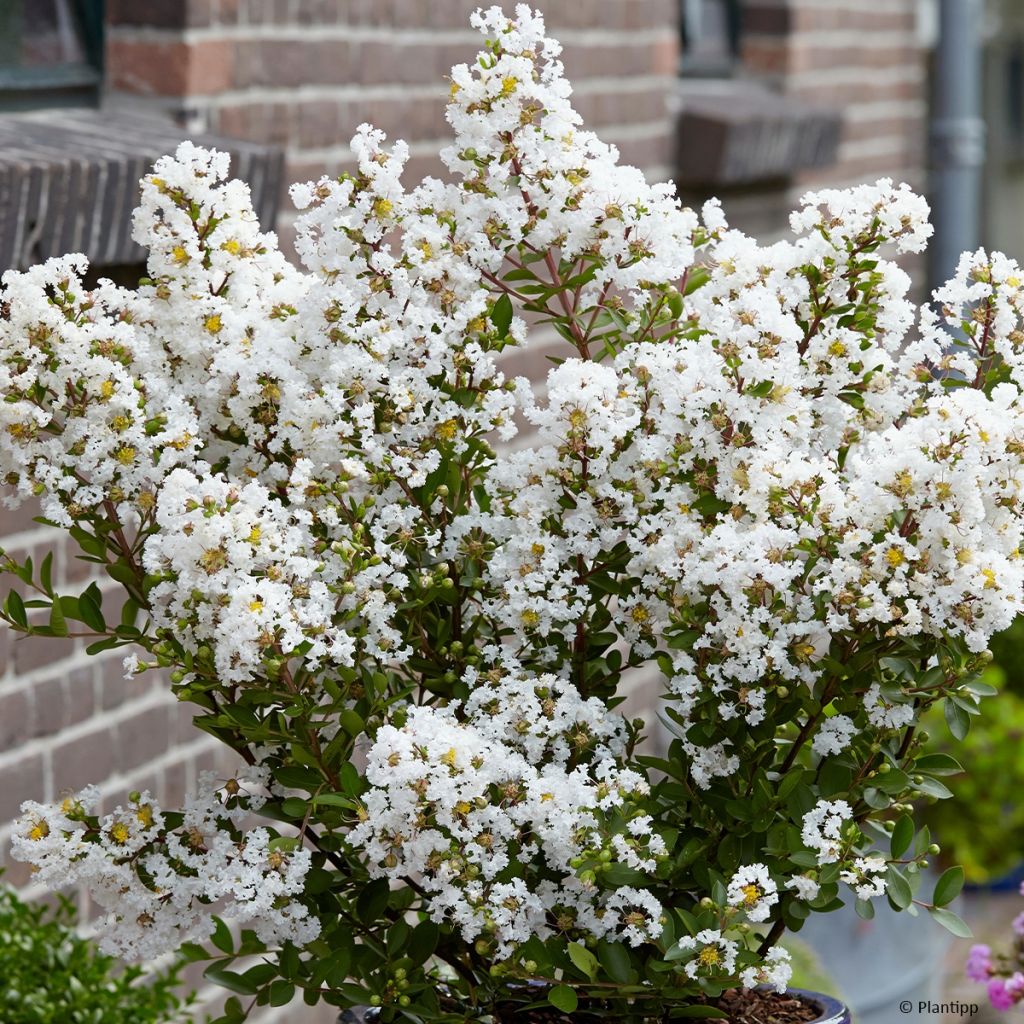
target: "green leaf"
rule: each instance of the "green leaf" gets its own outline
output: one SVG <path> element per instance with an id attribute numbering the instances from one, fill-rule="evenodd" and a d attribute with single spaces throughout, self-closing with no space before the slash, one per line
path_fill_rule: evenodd
<path id="1" fill-rule="evenodd" d="M 24 603 L 20 595 L 14 591 L 10 591 L 6 600 L 6 606 L 5 610 L 7 615 L 15 624 L 24 628 L 27 626 L 27 614 Z"/>
<path id="2" fill-rule="evenodd" d="M 371 925 L 379 921 L 387 905 L 390 893 L 389 885 L 387 879 L 377 879 L 364 887 L 357 900 L 356 908 L 359 919 L 365 924 Z"/>
<path id="3" fill-rule="evenodd" d="M 53 593 L 52 584 L 52 574 L 53 552 L 48 552 L 40 566 L 40 578 L 43 590 L 51 597 Z"/>
<path id="4" fill-rule="evenodd" d="M 314 796 L 313 803 L 317 806 L 323 805 L 340 807 L 346 809 L 353 809 L 357 806 L 356 801 L 341 794 L 333 793 L 325 793 Z"/>
<path id="5" fill-rule="evenodd" d="M 107 566 L 107 573 L 112 579 L 125 585 L 132 585 L 136 583 L 136 576 L 130 567 L 120 562 L 115 562 Z"/>
<path id="6" fill-rule="evenodd" d="M 407 954 L 412 961 L 417 964 L 424 964 L 434 952 L 440 935 L 440 930 L 437 924 L 430 920 L 426 920 L 419 923 L 413 930 L 409 940 Z"/>
<path id="7" fill-rule="evenodd" d="M 229 990 L 244 995 L 255 995 L 258 987 L 238 973 L 227 970 L 223 966 L 223 961 L 212 963 L 204 972 L 204 977 L 211 982 Z"/>
<path id="8" fill-rule="evenodd" d="M 555 1007 L 565 1013 L 571 1014 L 577 1009 L 578 1003 L 578 998 L 574 989 L 567 985 L 558 985 L 550 990 L 548 994 L 548 1001 Z"/>
<path id="9" fill-rule="evenodd" d="M 99 605 L 88 591 L 79 596 L 79 611 L 82 621 L 95 632 L 102 633 L 106 632 L 106 623 Z"/>
<path id="10" fill-rule="evenodd" d="M 365 728 L 365 723 L 362 717 L 358 713 L 351 709 L 346 709 L 340 713 L 339 718 L 340 725 L 350 736 L 355 737 L 361 734 Z"/>
<path id="11" fill-rule="evenodd" d="M 184 942 L 178 948 L 178 952 L 184 961 L 188 963 L 196 962 L 210 959 L 210 953 L 202 946 L 193 942 Z"/>
<path id="12" fill-rule="evenodd" d="M 606 870 L 602 872 L 601 877 L 603 881 L 612 886 L 641 886 L 648 881 L 648 876 L 640 871 L 620 862 L 614 862 L 606 866 Z"/>
<path id="13" fill-rule="evenodd" d="M 294 818 L 304 818 L 307 812 L 308 805 L 306 800 L 296 797 L 291 797 L 284 800 L 281 805 L 281 809 L 286 816 Z"/>
<path id="14" fill-rule="evenodd" d="M 507 294 L 502 294 L 495 302 L 490 315 L 490 319 L 500 338 L 507 336 L 513 316 L 513 306 Z"/>
<path id="15" fill-rule="evenodd" d="M 241 974 L 247 983 L 261 988 L 277 976 L 277 970 L 274 965 L 267 963 L 262 963 L 253 966 Z"/>
<path id="16" fill-rule="evenodd" d="M 287 1005 L 294 998 L 295 987 L 291 982 L 283 980 L 276 980 L 270 987 L 269 1004 L 274 1007 Z"/>
<path id="17" fill-rule="evenodd" d="M 51 607 L 49 624 L 54 636 L 61 637 L 67 636 L 68 630 L 64 613 L 59 599 L 54 599 Z"/>
<path id="18" fill-rule="evenodd" d="M 361 794 L 363 787 L 363 781 L 355 765 L 350 762 L 345 762 L 339 770 L 339 780 L 344 791 L 356 797 Z"/>
<path id="19" fill-rule="evenodd" d="M 857 899 L 855 903 L 855 911 L 857 916 L 865 920 L 870 920 L 874 918 L 875 914 L 875 909 L 873 903 L 869 900 Z"/>
<path id="20" fill-rule="evenodd" d="M 934 797 L 938 799 L 950 799 L 953 795 L 952 791 L 946 786 L 936 779 L 928 777 L 923 777 L 922 782 L 915 785 L 923 795 Z"/>
<path id="21" fill-rule="evenodd" d="M 887 872 L 887 892 L 892 903 L 900 910 L 906 909 L 913 901 L 913 892 L 909 883 L 903 874 L 896 868 L 890 865 Z"/>
<path id="22" fill-rule="evenodd" d="M 112 637 L 107 638 L 90 644 L 86 649 L 86 654 L 92 656 L 106 650 L 112 649 L 119 646 L 117 639 Z"/>
<path id="23" fill-rule="evenodd" d="M 274 776 L 283 786 L 294 789 L 299 788 L 308 790 L 313 793 L 323 782 L 323 777 L 317 770 L 309 768 L 296 766 L 283 766 L 274 769 Z"/>
<path id="24" fill-rule="evenodd" d="M 951 756 L 944 753 L 928 753 L 916 759 L 914 769 L 916 773 L 920 773 L 945 776 L 963 773 L 965 770 L 961 763 Z"/>
<path id="25" fill-rule="evenodd" d="M 241 1024 L 244 1020 L 246 1015 L 241 1003 L 236 997 L 231 997 L 225 1001 L 223 1016 L 219 1018 L 212 1024 Z"/>
<path id="26" fill-rule="evenodd" d="M 216 948 L 227 954 L 232 955 L 234 951 L 234 944 L 232 935 L 230 929 L 223 920 L 216 916 L 213 916 L 214 930 L 211 936 L 211 941 Z"/>
<path id="27" fill-rule="evenodd" d="M 631 966 L 630 957 L 628 952 L 622 943 L 601 940 L 597 948 L 599 961 L 605 972 L 612 980 L 622 984 L 628 984 L 632 981 L 634 973 Z"/>
<path id="28" fill-rule="evenodd" d="M 584 945 L 576 942 L 569 942 L 567 950 L 569 958 L 580 971 L 593 981 L 598 967 L 598 961 L 594 954 Z"/>
<path id="29" fill-rule="evenodd" d="M 944 907 L 953 901 L 959 894 L 963 887 L 965 879 L 965 873 L 962 866 L 953 866 L 944 872 L 936 884 L 933 896 L 933 904 L 938 907 Z"/>
<path id="30" fill-rule="evenodd" d="M 966 711 L 951 700 L 946 699 L 944 709 L 945 719 L 951 733 L 957 740 L 964 740 L 970 730 L 970 718 Z"/>
<path id="31" fill-rule="evenodd" d="M 930 915 L 943 927 L 957 937 L 968 939 L 973 938 L 973 934 L 969 926 L 957 915 L 951 911 L 940 907 L 934 907 L 929 910 Z"/>
<path id="32" fill-rule="evenodd" d="M 892 833 L 890 847 L 892 857 L 897 860 L 908 850 L 913 840 L 915 830 L 913 820 L 910 816 L 905 814 L 897 821 Z"/>

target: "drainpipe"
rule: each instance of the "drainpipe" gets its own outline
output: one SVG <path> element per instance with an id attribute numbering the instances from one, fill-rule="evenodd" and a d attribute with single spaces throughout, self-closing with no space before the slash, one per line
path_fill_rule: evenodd
<path id="1" fill-rule="evenodd" d="M 982 169 L 985 145 L 985 124 L 981 116 L 981 63 L 979 38 L 982 15 L 982 0 L 938 0 L 938 34 L 934 72 L 934 104 L 930 127 L 931 185 L 935 234 L 931 244 L 930 278 L 934 287 L 951 277 L 962 251 L 976 249 L 979 243 Z"/>

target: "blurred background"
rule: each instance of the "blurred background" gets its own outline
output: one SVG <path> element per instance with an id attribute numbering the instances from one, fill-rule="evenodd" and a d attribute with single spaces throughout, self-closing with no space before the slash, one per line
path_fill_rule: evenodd
<path id="1" fill-rule="evenodd" d="M 687 204 L 719 194 L 732 224 L 769 241 L 785 231 L 788 213 L 806 189 L 895 178 L 930 196 L 937 233 L 930 263 L 909 266 L 919 279 L 937 283 L 951 272 L 956 253 L 981 244 L 1024 258 L 1024 2 L 1015 0 L 536 0 L 561 42 L 576 104 L 590 126 L 654 179 L 673 179 Z M 151 162 L 186 136 L 231 150 L 234 173 L 248 181 L 264 226 L 275 225 L 287 249 L 294 231 L 286 184 L 352 169 L 347 140 L 367 120 L 412 145 L 407 180 L 442 172 L 436 153 L 449 137 L 443 114 L 449 66 L 472 59 L 479 41 L 467 22 L 475 0 L 0 0 L 0 271 L 70 251 L 86 252 L 98 274 L 131 283 L 140 276 L 143 253 L 129 238 L 138 180 Z M 224 766 L 212 740 L 197 732 L 156 679 L 122 680 L 119 659 L 88 658 L 74 642 L 16 644 L 0 626 L 0 864 L 5 863 L 11 821 L 22 798 L 49 799 L 87 782 L 98 782 L 111 806 L 133 789 L 148 788 L 167 804 L 177 804 L 201 768 Z M 923 808 L 946 861 L 966 864 L 970 886 L 962 909 L 981 939 L 1001 941 L 1022 901 L 1015 894 L 1024 860 L 1024 628 L 1022 624 L 999 638 L 991 674 L 1004 696 L 988 704 L 961 754 L 973 774 L 948 780 L 956 800 Z M 809 935 L 822 963 L 866 1024 L 962 1019 L 962 1014 L 898 1014 L 901 997 L 984 1002 L 982 990 L 960 981 L 967 942 L 948 943 L 928 921 L 892 920 L 883 912 L 873 921 L 828 918 Z M 85 567 L 26 511 L 0 511 L 0 544 L 20 557 L 56 548 L 54 583 L 81 582 Z M 330 1018 L 300 1007 L 259 1018 L 306 1022 Z M 22 866 L 8 863 L 7 881 L 32 889 Z M 518 372 L 543 372 L 543 345 Z M 939 750 L 949 735 L 940 720 L 929 729 Z"/>

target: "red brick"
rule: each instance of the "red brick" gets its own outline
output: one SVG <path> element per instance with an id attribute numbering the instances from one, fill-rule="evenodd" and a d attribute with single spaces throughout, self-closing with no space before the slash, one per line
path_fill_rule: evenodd
<path id="1" fill-rule="evenodd" d="M 2 882 L 6 885 L 10 885 L 16 888 L 21 888 L 31 883 L 33 872 L 32 866 L 13 858 L 10 851 L 10 841 L 5 841 L 0 848 L 0 864 L 3 868 Z"/>
<path id="2" fill-rule="evenodd" d="M 17 635 L 12 643 L 14 667 L 17 674 L 22 675 L 53 664 L 71 656 L 74 651 L 71 639 Z"/>
<path id="3" fill-rule="evenodd" d="M 32 685 L 33 711 L 31 722 L 31 736 L 38 737 L 55 735 L 66 725 L 66 707 L 64 685 L 60 676 L 38 681 Z"/>
<path id="4" fill-rule="evenodd" d="M 13 636 L 9 627 L 5 623 L 0 623 L 0 679 L 6 674 L 7 668 L 10 658 L 11 645 L 13 641 Z M 6 597 L 6 589 L 0 586 L 0 597 Z"/>
<path id="5" fill-rule="evenodd" d="M 43 801 L 47 795 L 44 791 L 44 764 L 42 755 L 37 753 L 23 757 L 5 765 L 0 771 L 3 783 L 0 787 L 0 822 L 10 821 L 18 815 L 21 803 L 26 800 Z"/>
<path id="6" fill-rule="evenodd" d="M 156 707 L 141 712 L 118 722 L 113 742 L 117 769 L 126 774 L 167 751 L 170 741 L 168 726 L 168 708 Z"/>
<path id="7" fill-rule="evenodd" d="M 40 516 L 40 510 L 37 502 L 34 500 L 14 509 L 0 508 L 0 536 L 4 536 L 40 528 L 39 524 L 34 522 L 34 517 Z"/>
<path id="8" fill-rule="evenodd" d="M 101 725 L 95 729 L 75 739 L 55 744 L 50 753 L 53 777 L 54 795 L 71 790 L 77 790 L 90 783 L 101 783 L 112 775 L 115 767 L 115 752 L 110 729 Z"/>
<path id="9" fill-rule="evenodd" d="M 186 762 L 182 760 L 166 766 L 163 772 L 160 790 L 160 799 L 165 807 L 176 807 L 181 805 L 188 790 L 188 771 Z"/>
<path id="10" fill-rule="evenodd" d="M 185 42 L 172 36 L 165 40 L 141 39 L 115 36 L 108 40 L 106 51 L 110 84 L 113 88 L 141 94 L 171 96 L 186 96 L 216 94 L 230 87 L 233 79 L 234 46 L 229 40 L 219 39 Z"/>
<path id="11" fill-rule="evenodd" d="M 100 677 L 99 696 L 100 708 L 105 711 L 119 707 L 132 700 L 140 698 L 149 690 L 151 681 L 146 675 L 126 678 L 120 665 L 112 662 L 109 666 L 105 665 Z"/>
<path id="12" fill-rule="evenodd" d="M 94 668 L 90 667 L 77 669 L 68 675 L 65 685 L 65 721 L 68 726 L 75 725 L 91 717 L 95 710 Z"/>
<path id="13" fill-rule="evenodd" d="M 24 739 L 28 731 L 32 705 L 30 692 L 27 688 L 12 689 L 8 688 L 0 689 L 0 754 L 12 749 Z"/>

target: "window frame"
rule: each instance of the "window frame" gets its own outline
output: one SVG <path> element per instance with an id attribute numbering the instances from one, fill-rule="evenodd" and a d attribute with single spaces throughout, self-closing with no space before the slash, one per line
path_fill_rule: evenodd
<path id="1" fill-rule="evenodd" d="M 732 77 L 740 62 L 740 42 L 743 14 L 743 0 L 717 0 L 722 9 L 725 21 L 727 53 L 724 57 L 714 58 L 695 56 L 687 53 L 687 30 L 690 11 L 705 0 L 678 0 L 680 49 L 679 70 L 680 77 L 701 78 L 717 78 Z"/>
<path id="2" fill-rule="evenodd" d="M 75 21 L 78 38 L 84 50 L 85 59 L 82 63 L 24 67 L 12 65 L 0 66 L 0 111 L 13 112 L 51 107 L 94 106 L 98 104 L 103 77 L 103 52 L 104 0 L 69 0 L 70 12 Z M 24 4 L 34 0 L 23 0 Z"/>

